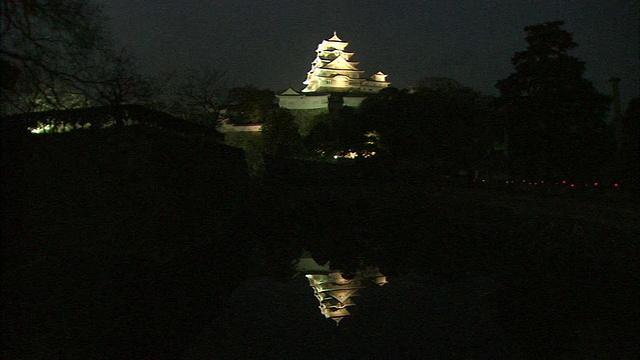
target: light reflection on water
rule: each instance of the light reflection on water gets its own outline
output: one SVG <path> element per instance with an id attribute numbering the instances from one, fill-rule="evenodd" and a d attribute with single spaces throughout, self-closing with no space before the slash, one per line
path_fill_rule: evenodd
<path id="1" fill-rule="evenodd" d="M 323 265 L 318 264 L 307 251 L 296 261 L 296 271 L 305 275 L 314 294 L 319 303 L 319 308 L 322 315 L 335 321 L 337 326 L 343 318 L 350 315 L 348 308 L 356 305 L 353 298 L 359 296 L 359 290 L 364 289 L 367 284 L 375 284 L 381 286 L 388 282 L 385 276 L 381 273 L 377 267 L 367 266 L 363 265 L 362 268 L 356 270 L 353 276 L 345 278 L 343 272 L 337 269 L 331 269 L 330 261 Z"/>

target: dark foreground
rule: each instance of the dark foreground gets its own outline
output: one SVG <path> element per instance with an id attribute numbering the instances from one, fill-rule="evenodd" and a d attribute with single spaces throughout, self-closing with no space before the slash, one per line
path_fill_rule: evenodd
<path id="1" fill-rule="evenodd" d="M 3 165 L 8 178 L 3 187 L 3 270 L 2 358 L 9 358 L 419 358 L 635 358 L 640 353 L 637 344 L 639 270 L 637 261 L 638 215 L 622 198 L 539 198 L 432 186 L 430 179 L 395 177 L 377 181 L 363 177 L 339 178 L 329 184 L 282 180 L 257 184 L 247 177 L 241 153 L 201 139 L 184 139 L 147 131 L 33 140 L 12 144 L 13 153 Z M 390 284 L 364 290 L 353 315 L 337 326 L 322 317 L 306 280 L 294 274 L 291 264 L 304 250 L 348 272 L 363 262 L 379 266 Z"/>

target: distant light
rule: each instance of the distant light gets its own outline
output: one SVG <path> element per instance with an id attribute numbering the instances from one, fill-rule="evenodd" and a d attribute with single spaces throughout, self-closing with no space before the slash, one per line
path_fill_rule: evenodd
<path id="1" fill-rule="evenodd" d="M 573 188 L 575 187 L 575 184 L 574 185 L 573 183 L 569 185 Z"/>
<path id="2" fill-rule="evenodd" d="M 55 130 L 56 126 L 52 124 L 48 124 L 42 123 L 39 122 L 35 128 L 29 127 L 28 130 L 32 133 L 36 134 L 53 132 Z"/>
<path id="3" fill-rule="evenodd" d="M 522 180 L 522 183 L 526 183 L 526 180 Z"/>
<path id="4" fill-rule="evenodd" d="M 618 183 L 614 183 L 613 186 L 617 188 L 619 187 L 619 184 Z"/>
<path id="5" fill-rule="evenodd" d="M 600 185 L 599 184 L 598 182 L 594 182 L 593 185 L 594 186 L 596 187 Z"/>
<path id="6" fill-rule="evenodd" d="M 567 184 L 567 182 L 568 181 L 564 180 L 563 179 L 562 184 Z"/>

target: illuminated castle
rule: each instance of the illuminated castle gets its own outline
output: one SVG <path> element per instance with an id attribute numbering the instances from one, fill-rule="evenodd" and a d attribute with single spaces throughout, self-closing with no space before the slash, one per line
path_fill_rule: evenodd
<path id="1" fill-rule="evenodd" d="M 324 40 L 317 46 L 315 59 L 311 62 L 311 67 L 304 82 L 305 88 L 299 93 L 290 88 L 278 96 L 280 107 L 290 109 L 312 109 L 327 108 L 329 101 L 330 93 L 343 93 L 343 105 L 357 107 L 368 93 L 377 93 L 382 89 L 388 87 L 390 83 L 386 81 L 387 75 L 379 71 L 366 79 L 361 76 L 365 72 L 357 68 L 359 62 L 351 60 L 354 53 L 345 50 L 349 43 L 339 38 L 335 32 L 332 37 Z"/>
<path id="2" fill-rule="evenodd" d="M 349 91 L 366 92 L 374 93 L 389 85 L 386 81 L 386 75 L 381 72 L 376 73 L 368 79 L 360 78 L 364 71 L 357 68 L 359 62 L 351 60 L 354 53 L 345 50 L 348 45 L 348 42 L 341 40 L 334 31 L 334 35 L 331 38 L 323 40 L 318 46 L 316 50 L 316 56 L 311 65 L 311 69 L 307 74 L 307 79 L 303 82 L 306 86 L 301 92 L 345 92 Z"/>
<path id="3" fill-rule="evenodd" d="M 356 305 L 352 298 L 359 296 L 359 290 L 365 288 L 367 283 L 373 283 L 381 286 L 387 283 L 386 277 L 375 267 L 364 267 L 356 271 L 355 276 L 349 279 L 343 277 L 342 271 L 336 270 L 332 270 L 328 262 L 324 265 L 320 265 L 313 259 L 309 253 L 305 251 L 301 257 L 297 262 L 296 267 L 297 271 L 304 274 L 313 290 L 315 296 L 319 303 L 319 308 L 322 315 L 326 318 L 334 320 L 337 326 L 341 320 L 351 314 L 347 309 Z"/>

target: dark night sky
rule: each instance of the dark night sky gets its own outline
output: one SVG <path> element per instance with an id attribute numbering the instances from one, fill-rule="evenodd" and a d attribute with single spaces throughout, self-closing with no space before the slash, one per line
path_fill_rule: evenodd
<path id="1" fill-rule="evenodd" d="M 524 26 L 563 19 L 579 46 L 573 54 L 586 62 L 588 77 L 601 92 L 610 93 L 609 78 L 615 76 L 622 78 L 623 108 L 630 97 L 637 96 L 640 76 L 639 5 L 637 0 L 502 0 L 341 1 L 279 0 L 98 0 L 103 3 L 116 39 L 138 57 L 144 69 L 152 73 L 182 67 L 210 67 L 227 71 L 226 81 L 235 86 L 250 84 L 279 91 L 292 87 L 298 91 L 312 60 L 317 44 L 336 30 L 341 39 L 351 42 L 347 50 L 353 51 L 366 75 L 381 70 L 388 74 L 393 86 L 401 88 L 410 86 L 423 77 L 450 77 L 486 94 L 498 94 L 493 84 L 513 71 L 510 60 L 514 52 L 526 49 Z"/>

